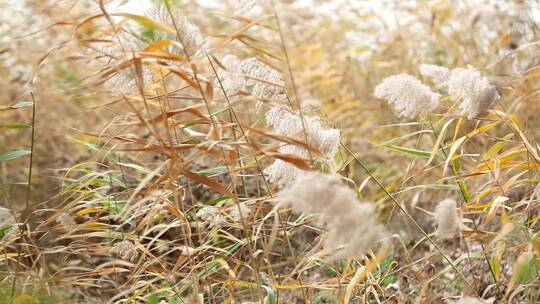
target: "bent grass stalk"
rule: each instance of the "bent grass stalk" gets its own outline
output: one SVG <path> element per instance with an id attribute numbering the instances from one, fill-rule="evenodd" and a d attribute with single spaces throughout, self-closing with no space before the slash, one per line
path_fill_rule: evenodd
<path id="1" fill-rule="evenodd" d="M 452 260 L 448 257 L 440 247 L 420 226 L 412 217 L 406 210 L 394 197 L 379 180 L 378 178 L 374 176 L 371 172 L 356 155 L 350 148 L 345 145 L 346 144 L 341 143 L 342 147 L 349 153 L 362 168 L 375 182 L 379 187 L 404 214 L 407 218 L 424 236 L 435 248 L 443 257 L 450 265 L 454 270 L 464 281 L 468 286 L 470 283 L 460 270 L 456 266 Z"/>

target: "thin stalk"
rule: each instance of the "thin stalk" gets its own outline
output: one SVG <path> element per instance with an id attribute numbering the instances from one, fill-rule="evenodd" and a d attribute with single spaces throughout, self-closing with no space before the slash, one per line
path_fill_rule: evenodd
<path id="1" fill-rule="evenodd" d="M 233 116 L 241 131 L 243 138 L 249 146 L 250 142 L 249 139 L 242 125 L 226 92 L 224 88 L 221 80 L 216 70 L 214 65 L 210 59 L 207 53 L 206 56 L 212 68 L 218 82 L 227 102 Z M 287 231 L 279 212 L 276 212 L 279 221 L 284 233 L 284 238 L 286 241 L 292 257 L 297 266 L 297 258 L 292 247 Z M 256 156 L 255 155 L 254 159 L 259 172 L 263 178 L 269 196 L 273 197 L 272 191 L 268 182 L 264 177 L 263 170 Z M 302 286 L 304 285 L 299 274 L 297 278 L 299 280 Z M 305 290 L 302 287 L 302 291 L 305 299 L 307 299 Z"/>
<path id="2" fill-rule="evenodd" d="M 414 225 L 436 249 L 450 265 L 459 276 L 465 281 L 469 287 L 470 283 L 454 264 L 452 260 L 446 255 L 440 247 L 420 226 L 412 217 L 407 211 L 395 198 L 377 178 L 372 173 L 354 153 L 345 144 L 341 143 L 345 150 L 351 154 L 351 155 L 358 163 L 363 169 L 376 183 L 392 201 L 405 215 Z"/>
<path id="3" fill-rule="evenodd" d="M 36 107 L 35 97 L 31 91 L 30 93 L 32 100 L 32 128 L 30 156 L 29 166 L 28 183 L 26 191 L 25 208 L 22 213 L 22 220 L 24 224 L 22 225 L 21 230 L 23 230 L 25 229 L 30 209 L 31 180 L 32 180 L 33 157 L 34 153 L 35 129 Z M 11 289 L 10 299 L 12 300 L 15 295 L 16 283 L 17 278 L 18 274 L 18 265 L 20 264 L 21 250 L 21 244 L 17 244 L 17 263 L 12 284 Z M 23 231 L 20 231 L 21 238 L 24 234 Z"/>
<path id="4" fill-rule="evenodd" d="M 453 163 L 449 161 L 450 166 L 457 184 L 464 200 L 467 205 L 470 203 L 466 194 L 466 192 L 463 186 L 464 182 L 458 178 L 458 173 Z M 490 261 L 485 250 L 484 242 L 480 241 L 482 252 L 490 270 L 491 275 L 497 287 L 498 292 L 502 297 L 502 292 Z M 436 142 L 438 139 L 438 134 L 429 118 L 429 122 L 434 135 Z M 448 156 L 441 141 L 440 146 L 441 150 L 445 156 L 445 160 L 448 159 Z M 478 227 L 476 222 L 473 218 L 472 222 L 475 230 L 478 231 Z M 470 262 L 470 256 L 469 259 Z"/>

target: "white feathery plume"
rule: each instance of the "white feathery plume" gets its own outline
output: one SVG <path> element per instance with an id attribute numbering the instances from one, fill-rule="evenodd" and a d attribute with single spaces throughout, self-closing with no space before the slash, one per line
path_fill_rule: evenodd
<path id="1" fill-rule="evenodd" d="M 310 172 L 305 172 L 295 182 L 279 192 L 279 207 L 290 207 L 296 212 L 320 216 L 325 221 L 328 233 L 323 245 L 325 249 L 332 252 L 331 258 L 335 259 L 357 257 L 365 253 L 376 245 L 376 243 L 386 236 L 386 232 L 383 226 L 376 221 L 376 215 L 371 204 L 358 202 L 354 190 L 341 183 L 339 177 Z"/>
<path id="2" fill-rule="evenodd" d="M 113 35 L 99 43 L 93 44 L 94 49 L 101 54 L 101 56 L 106 58 L 106 60 L 114 59 L 121 60 L 132 56 L 133 53 L 138 51 L 142 49 L 143 45 L 135 38 L 125 33 L 121 32 L 118 32 Z"/>
<path id="3" fill-rule="evenodd" d="M 258 58 L 251 57 L 242 61 L 241 66 L 241 70 L 247 76 L 245 85 L 250 91 L 253 96 L 261 98 L 272 99 L 283 99 L 284 95 L 284 89 L 283 87 L 285 83 L 280 72 L 257 59 Z"/>
<path id="4" fill-rule="evenodd" d="M 144 88 L 153 82 L 153 77 L 151 71 L 148 67 L 142 66 L 142 79 L 143 83 L 139 84 L 139 80 L 135 72 L 135 67 L 129 67 L 118 72 L 109 78 L 105 83 L 106 87 L 112 92 L 117 93 L 129 93 L 138 92 L 140 85 Z"/>
<path id="5" fill-rule="evenodd" d="M 274 129 L 277 134 L 284 135 L 288 135 L 302 130 L 302 124 L 301 117 L 295 113 L 288 107 L 283 107 L 275 106 L 266 112 L 265 116 L 267 124 Z"/>
<path id="6" fill-rule="evenodd" d="M 5 232 L 4 233 L 0 238 L 0 243 L 3 243 L 8 241 L 15 237 L 17 235 L 18 231 L 17 223 L 15 218 L 9 209 L 1 207 L 0 208 L 0 229 Z"/>
<path id="7" fill-rule="evenodd" d="M 244 11 L 252 9 L 256 4 L 257 4 L 258 0 L 228 0 L 228 3 L 231 8 L 233 8 L 238 11 Z"/>
<path id="8" fill-rule="evenodd" d="M 56 219 L 56 222 L 60 224 L 66 232 L 68 232 L 73 231 L 76 227 L 77 226 L 75 220 L 68 214 L 64 212 Z"/>
<path id="9" fill-rule="evenodd" d="M 104 83 L 108 90 L 114 93 L 129 93 L 138 92 L 138 80 L 134 66 L 124 67 L 120 68 L 119 65 L 125 60 L 132 58 L 136 52 L 144 48 L 134 37 L 121 33 L 117 33 L 106 42 L 96 43 L 94 46 L 96 51 L 100 54 L 99 61 L 103 63 L 115 65 L 114 72 L 108 77 Z M 142 84 L 143 88 L 153 82 L 152 72 L 148 66 L 142 65 Z M 112 67 L 105 70 L 108 73 L 114 70 Z"/>
<path id="10" fill-rule="evenodd" d="M 235 222 L 241 222 L 243 217 L 243 220 L 247 220 L 251 211 L 247 204 L 243 203 L 238 203 L 240 204 L 234 204 L 228 208 L 228 213 L 232 218 Z"/>
<path id="11" fill-rule="evenodd" d="M 433 92 L 428 86 L 424 85 L 421 81 L 410 75 L 406 74 L 398 74 L 386 78 L 375 88 L 374 95 L 375 97 L 387 100 L 390 105 L 394 108 L 399 115 L 409 118 L 414 118 L 432 112 L 437 107 L 440 96 L 440 94 Z"/>
<path id="12" fill-rule="evenodd" d="M 269 183 L 274 183 L 281 186 L 289 184 L 301 175 L 304 171 L 291 164 L 280 159 L 276 159 L 271 165 L 264 169 L 264 174 L 267 175 Z"/>
<path id="13" fill-rule="evenodd" d="M 257 12 L 259 11 L 255 9 L 265 0 L 228 0 L 229 5 L 236 13 L 244 15 L 252 15 Z"/>
<path id="14" fill-rule="evenodd" d="M 307 134 L 307 144 L 310 146 L 319 150 L 324 159 L 328 160 L 333 158 L 339 145 L 340 139 L 340 130 L 336 129 L 323 127 L 319 118 L 317 117 L 304 116 L 304 124 L 302 124 L 301 116 L 286 107 L 274 106 L 265 114 L 266 120 L 268 125 L 275 129 L 276 133 L 287 136 L 292 136 L 299 140 L 304 141 Z M 292 154 L 302 157 L 307 157 L 307 152 L 299 152 L 306 150 L 299 147 L 296 148 L 301 149 L 296 151 L 288 146 L 285 146 L 283 153 Z M 304 135 L 304 125 L 306 130 Z"/>
<path id="15" fill-rule="evenodd" d="M 195 249 L 191 247 L 183 245 L 184 246 L 181 246 L 177 247 L 181 255 L 186 256 L 193 256 L 194 252 L 195 254 Z"/>
<path id="16" fill-rule="evenodd" d="M 196 214 L 197 218 L 199 219 L 210 227 L 220 227 L 224 224 L 226 223 L 226 218 L 221 212 L 220 208 L 215 206 L 205 206 L 199 210 Z"/>
<path id="17" fill-rule="evenodd" d="M 472 119 L 490 109 L 495 101 L 500 98 L 495 86 L 490 84 L 489 80 L 481 75 L 479 71 L 471 67 L 467 68 L 457 68 L 451 71 L 450 77 L 448 81 L 448 93 L 454 97 L 463 99 L 460 109 L 465 113 L 468 113 L 468 119 Z"/>
<path id="18" fill-rule="evenodd" d="M 174 41 L 181 40 L 179 42 L 183 47 L 186 54 L 191 57 L 204 53 L 207 48 L 207 42 L 201 33 L 199 27 L 189 21 L 187 17 L 182 15 L 176 10 L 171 10 L 170 14 L 166 7 L 162 5 L 150 8 L 146 13 L 149 17 L 166 25 L 179 33 L 166 33 L 162 38 L 167 38 Z M 176 44 L 174 44 L 169 47 L 169 51 L 174 54 L 183 54 Z"/>
<path id="19" fill-rule="evenodd" d="M 453 235 L 459 227 L 461 221 L 458 214 L 456 201 L 452 199 L 446 199 L 438 203 L 434 213 L 434 217 L 437 224 L 436 236 L 440 238 L 447 238 Z"/>
<path id="20" fill-rule="evenodd" d="M 245 84 L 245 80 L 242 75 L 241 66 L 241 60 L 237 56 L 233 55 L 227 55 L 222 58 L 220 62 L 226 69 L 219 69 L 218 74 L 219 78 L 224 89 L 228 96 L 231 96 L 237 93 L 244 88 Z M 219 83 L 217 83 L 216 88 L 219 88 Z"/>
<path id="21" fill-rule="evenodd" d="M 117 243 L 108 251 L 112 254 L 116 255 L 121 258 L 125 260 L 133 262 L 138 256 L 138 252 L 136 247 L 131 241 L 127 240 L 123 240 L 123 241 Z"/>
<path id="22" fill-rule="evenodd" d="M 340 130 L 336 129 L 323 127 L 320 120 L 316 117 L 304 117 L 304 125 L 300 116 L 288 108 L 276 106 L 270 109 L 266 114 L 267 124 L 275 129 L 276 133 L 293 138 L 306 143 L 310 147 L 319 151 L 320 155 L 312 155 L 318 160 L 329 163 L 333 166 L 333 159 L 340 142 Z M 281 186 L 290 183 L 300 175 L 303 171 L 295 166 L 282 160 L 277 160 L 263 171 L 268 177 L 269 182 L 276 183 Z M 279 148 L 278 151 L 283 154 L 291 154 L 304 159 L 308 158 L 311 154 L 306 149 L 300 146 L 291 144 L 287 144 Z"/>
<path id="23" fill-rule="evenodd" d="M 420 72 L 423 76 L 432 78 L 433 83 L 438 87 L 445 87 L 450 77 L 450 71 L 448 68 L 440 66 L 428 64 L 421 64 L 420 67 Z"/>
<path id="24" fill-rule="evenodd" d="M 203 52 L 207 47 L 207 43 L 200 32 L 199 27 L 189 21 L 186 16 L 184 16 L 179 18 L 178 23 L 177 21 L 178 30 L 185 52 L 191 57 Z"/>
<path id="25" fill-rule="evenodd" d="M 253 57 L 242 60 L 233 55 L 227 55 L 220 61 L 227 70 L 219 69 L 218 75 L 225 91 L 228 96 L 232 96 L 242 90 L 250 94 L 258 99 L 256 110 L 258 112 L 262 105 L 261 100 L 268 99 L 282 101 L 286 99 L 286 94 L 284 88 L 285 83 L 280 72 L 264 63 Z"/>

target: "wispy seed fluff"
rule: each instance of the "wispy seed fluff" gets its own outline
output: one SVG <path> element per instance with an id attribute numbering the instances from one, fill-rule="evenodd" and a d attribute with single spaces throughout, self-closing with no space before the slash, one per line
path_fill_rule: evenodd
<path id="1" fill-rule="evenodd" d="M 288 108 L 276 106 L 270 109 L 266 114 L 266 118 L 267 124 L 275 129 L 276 133 L 304 142 L 310 147 L 320 153 L 310 153 L 314 159 L 333 165 L 333 158 L 337 151 L 340 141 L 340 129 L 327 128 L 322 125 L 320 119 L 316 117 L 304 117 L 304 125 L 300 116 Z M 303 171 L 295 166 L 282 160 L 277 160 L 263 171 L 268 177 L 269 182 L 284 185 L 289 183 L 296 179 Z M 278 151 L 283 154 L 292 154 L 304 159 L 309 158 L 310 154 L 305 148 L 296 145 L 288 144 L 279 148 Z"/>
<path id="2" fill-rule="evenodd" d="M 203 54 L 207 47 L 207 42 L 201 33 L 199 27 L 189 21 L 187 17 L 174 10 L 169 13 L 165 6 L 161 6 L 150 8 L 146 13 L 149 17 L 166 25 L 170 28 L 179 32 L 177 33 L 169 33 L 159 38 L 167 38 L 173 41 L 176 41 L 182 45 L 186 54 L 190 57 L 195 56 L 199 54 Z M 183 54 L 176 44 L 169 47 L 169 51 L 174 54 Z"/>
<path id="3" fill-rule="evenodd" d="M 269 100 L 285 100 L 286 96 L 284 88 L 285 83 L 281 73 L 268 65 L 253 57 L 242 60 L 233 55 L 226 55 L 220 62 L 226 68 L 219 71 L 218 75 L 225 91 L 228 96 L 236 95 L 239 91 L 244 91 L 259 99 L 257 106 L 257 112 L 263 104 L 260 100 L 268 99 Z"/>
<path id="4" fill-rule="evenodd" d="M 432 112 L 437 107 L 440 96 L 440 94 L 433 92 L 428 86 L 424 85 L 421 81 L 410 75 L 406 74 L 398 74 L 386 78 L 375 88 L 374 95 L 375 97 L 387 100 L 399 115 L 409 118 L 414 118 Z"/>
<path id="5" fill-rule="evenodd" d="M 447 238 L 452 236 L 458 229 L 461 221 L 457 211 L 456 201 L 452 199 L 446 199 L 438 203 L 434 213 L 434 218 L 437 225 L 436 236 L 440 238 Z"/>
<path id="6" fill-rule="evenodd" d="M 218 73 L 219 79 L 223 88 L 229 97 L 237 93 L 245 87 L 245 80 L 242 71 L 241 66 L 242 62 L 237 56 L 233 55 L 227 55 L 220 60 L 221 65 L 226 69 L 220 69 Z M 219 83 L 217 83 L 216 87 L 219 87 Z"/>
<path id="7" fill-rule="evenodd" d="M 204 50 L 206 50 L 207 43 L 200 32 L 199 27 L 192 23 L 185 17 L 180 17 L 177 22 L 178 30 L 185 52 L 190 56 L 194 56 L 199 53 L 203 53 Z"/>
<path id="8" fill-rule="evenodd" d="M 279 207 L 291 207 L 293 211 L 310 215 L 318 215 L 325 222 L 328 232 L 323 244 L 325 250 L 331 253 L 331 259 L 358 257 L 374 247 L 378 242 L 386 236 L 386 232 L 383 226 L 376 221 L 377 216 L 372 205 L 368 203 L 361 203 L 357 201 L 355 191 L 340 182 L 339 177 L 310 172 L 303 174 L 293 183 L 279 193 Z"/>
<path id="9" fill-rule="evenodd" d="M 460 109 L 465 113 L 468 113 L 468 119 L 472 119 L 490 109 L 495 101 L 500 98 L 495 86 L 490 84 L 489 80 L 486 78 L 481 76 L 480 72 L 473 68 L 469 67 L 470 68 L 459 68 L 452 70 L 448 84 L 448 93 L 454 97 L 463 99 Z"/>
<path id="10" fill-rule="evenodd" d="M 196 213 L 196 217 L 200 220 L 205 224 L 206 224 L 210 227 L 219 227 L 223 226 L 226 222 L 226 218 L 221 212 L 220 208 L 215 206 L 205 206 L 202 208 Z"/>
<path id="11" fill-rule="evenodd" d="M 123 240 L 123 241 L 117 243 L 108 251 L 112 254 L 116 255 L 124 260 L 130 261 L 133 262 L 138 256 L 138 252 L 136 247 L 131 241 L 127 240 Z"/>
<path id="12" fill-rule="evenodd" d="M 263 170 L 264 174 L 268 177 L 268 181 L 271 183 L 275 183 L 280 186 L 286 185 L 292 182 L 298 178 L 304 171 L 289 163 L 279 159 L 277 159 L 269 166 Z"/>
<path id="13" fill-rule="evenodd" d="M 332 159 L 337 151 L 340 140 L 340 129 L 327 128 L 322 125 L 321 121 L 318 117 L 304 116 L 304 124 L 302 124 L 302 119 L 300 115 L 285 107 L 274 106 L 265 115 L 267 124 L 275 129 L 278 134 L 291 137 L 304 141 L 307 135 L 308 145 L 314 148 L 318 149 L 323 159 Z M 303 153 L 299 156 L 307 157 L 307 151 L 299 147 L 298 154 Z M 295 154 L 290 151 L 290 146 L 286 146 L 289 154 Z M 304 134 L 304 126 L 306 134 Z"/>
<path id="14" fill-rule="evenodd" d="M 228 2 L 229 6 L 239 13 L 248 12 L 254 8 L 258 3 L 258 2 L 263 0 L 228 0 Z"/>
<path id="15" fill-rule="evenodd" d="M 149 85 L 153 82 L 153 77 L 151 71 L 148 67 L 142 67 L 142 73 L 143 77 L 142 79 L 142 83 L 140 83 L 139 78 L 136 76 L 135 67 L 129 67 L 120 71 L 119 71 L 107 80 L 105 84 L 110 91 L 116 93 L 130 93 L 139 92 L 139 85 L 143 88 Z"/>
<path id="16" fill-rule="evenodd" d="M 70 215 L 66 213 L 62 213 L 56 220 L 56 222 L 60 224 L 66 232 L 68 232 L 73 231 L 76 227 L 77 226 L 75 221 Z"/>
<path id="17" fill-rule="evenodd" d="M 419 69 L 422 76 L 432 78 L 433 83 L 438 87 L 442 87 L 446 86 L 448 81 L 450 77 L 450 71 L 448 68 L 440 66 L 428 64 L 421 64 Z"/>
<path id="18" fill-rule="evenodd" d="M 446 88 L 449 94 L 462 100 L 460 107 L 463 113 L 468 113 L 468 119 L 472 119 L 490 109 L 495 101 L 500 98 L 495 86 L 491 84 L 487 78 L 483 77 L 480 72 L 472 67 L 464 68 L 458 68 L 451 70 L 446 68 L 433 65 L 424 64 L 420 66 L 420 73 L 427 77 L 431 77 L 436 86 L 442 88 Z"/>

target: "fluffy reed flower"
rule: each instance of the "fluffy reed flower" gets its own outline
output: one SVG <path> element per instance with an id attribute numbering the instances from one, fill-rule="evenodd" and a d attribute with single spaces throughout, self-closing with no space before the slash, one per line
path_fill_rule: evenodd
<path id="1" fill-rule="evenodd" d="M 438 87 L 444 87 L 446 86 L 451 74 L 449 69 L 445 67 L 435 65 L 427 64 L 421 64 L 419 69 L 422 76 L 433 78 L 432 79 L 433 83 Z"/>
<path id="2" fill-rule="evenodd" d="M 196 213 L 196 217 L 206 224 L 210 227 L 220 227 L 224 224 L 226 223 L 226 218 L 221 212 L 220 208 L 215 206 L 205 206 L 202 208 Z"/>
<path id="3" fill-rule="evenodd" d="M 239 12 L 245 12 L 249 11 L 255 7 L 260 0 L 228 0 L 228 3 L 230 7 Z"/>
<path id="4" fill-rule="evenodd" d="M 146 13 L 149 17 L 166 25 L 170 28 L 179 32 L 175 33 L 168 33 L 158 38 L 167 38 L 173 41 L 179 42 L 182 46 L 186 54 L 190 57 L 192 57 L 202 53 L 207 49 L 207 42 L 201 33 L 199 27 L 189 21 L 187 17 L 182 15 L 176 10 L 172 9 L 171 13 L 163 6 L 157 6 L 149 9 Z M 169 47 L 169 51 L 174 54 L 183 54 L 176 44 L 174 44 Z"/>
<path id="5" fill-rule="evenodd" d="M 440 238 L 446 238 L 452 236 L 458 229 L 461 221 L 458 214 L 457 209 L 456 201 L 452 199 L 445 199 L 438 204 L 435 210 L 434 215 L 435 220 L 437 224 L 436 236 Z"/>
<path id="6" fill-rule="evenodd" d="M 187 246 L 183 245 L 185 246 L 179 246 L 178 249 L 179 250 L 181 255 L 186 256 L 193 256 L 194 252 L 195 254 L 195 249 L 191 247 Z"/>
<path id="7" fill-rule="evenodd" d="M 481 76 L 480 72 L 470 66 L 469 68 L 459 68 L 452 70 L 448 83 L 448 93 L 454 97 L 463 99 L 460 109 L 465 113 L 468 113 L 468 119 L 472 119 L 490 109 L 495 101 L 500 98 L 495 86 L 490 84 L 489 80 L 486 78 Z"/>
<path id="8" fill-rule="evenodd" d="M 302 122 L 300 116 L 292 111 L 290 108 L 286 107 L 275 106 L 268 110 L 265 115 L 266 121 L 268 126 L 272 127 L 277 134 L 284 135 L 288 135 L 297 132 L 302 129 Z"/>
<path id="9" fill-rule="evenodd" d="M 60 224 L 66 232 L 70 232 L 74 230 L 75 229 L 77 225 L 75 221 L 70 215 L 66 213 L 62 213 L 56 220 L 56 222 Z"/>
<path id="10" fill-rule="evenodd" d="M 281 191 L 279 195 L 279 207 L 290 207 L 296 212 L 300 212 L 310 215 L 320 215 L 325 222 L 328 230 L 328 234 L 323 245 L 326 250 L 333 252 L 331 257 L 335 259 L 356 257 L 366 252 L 375 246 L 377 242 L 386 236 L 385 228 L 376 221 L 376 215 L 372 205 L 368 203 L 359 203 L 356 198 L 356 194 L 354 190 L 341 183 L 338 177 L 309 172 L 305 172 L 296 181 Z"/>
<path id="11" fill-rule="evenodd" d="M 242 61 L 238 57 L 234 55 L 227 55 L 221 59 L 220 62 L 226 69 L 219 69 L 218 75 L 222 84 L 224 89 L 228 96 L 231 96 L 237 93 L 245 87 L 245 80 L 242 74 L 241 65 Z M 218 82 L 215 88 L 219 87 Z"/>
<path id="12" fill-rule="evenodd" d="M 264 169 L 264 174 L 268 177 L 268 182 L 277 184 L 281 186 L 286 185 L 292 182 L 300 176 L 304 171 L 289 163 L 279 159 L 276 159 L 271 165 Z"/>
<path id="13" fill-rule="evenodd" d="M 138 256 L 138 252 L 136 247 L 131 241 L 127 240 L 123 240 L 123 241 L 117 243 L 108 251 L 112 254 L 116 255 L 125 260 L 133 262 Z"/>
<path id="14" fill-rule="evenodd" d="M 423 64 L 420 67 L 420 73 L 425 76 L 431 77 L 436 86 L 440 88 L 446 88 L 449 94 L 455 97 L 463 100 L 459 108 L 461 109 L 463 113 L 467 113 L 469 120 L 490 109 L 494 102 L 500 98 L 495 86 L 491 84 L 487 78 L 483 77 L 479 71 L 471 67 L 465 68 L 458 68 L 451 70 L 447 68 L 433 65 Z"/>
<path id="15" fill-rule="evenodd" d="M 153 79 L 152 73 L 148 67 L 142 67 L 142 83 L 138 83 L 140 82 L 135 72 L 135 67 L 130 67 L 123 70 L 119 71 L 111 77 L 105 82 L 106 87 L 112 92 L 117 93 L 130 93 L 139 92 L 139 85 L 145 87 L 152 83 Z"/>
<path id="16" fill-rule="evenodd" d="M 307 144 L 312 147 L 318 149 L 325 160 L 333 158 L 339 145 L 340 139 L 340 129 L 325 128 L 318 117 L 304 116 L 304 124 L 302 124 L 302 120 L 300 116 L 288 108 L 284 107 L 274 106 L 265 114 L 266 120 L 268 125 L 275 129 L 276 133 L 287 136 L 291 136 L 304 142 L 307 134 Z M 307 157 L 307 152 L 305 149 L 297 147 L 298 149 L 296 153 L 290 146 L 285 146 L 282 152 L 289 154 L 295 154 L 301 157 Z M 305 126 L 305 134 L 304 135 L 304 128 Z"/>
<path id="17" fill-rule="evenodd" d="M 306 143 L 310 147 L 318 150 L 319 154 L 312 155 L 315 159 L 332 164 L 334 156 L 337 151 L 340 140 L 340 130 L 336 129 L 323 127 L 320 120 L 316 117 L 304 117 L 304 125 L 300 116 L 288 108 L 276 106 L 270 109 L 266 114 L 267 124 L 275 129 L 276 133 L 293 138 Z M 263 171 L 268 177 L 269 182 L 284 185 L 289 183 L 296 179 L 303 171 L 295 166 L 282 160 L 277 160 Z M 296 145 L 288 144 L 279 148 L 278 151 L 283 154 L 292 154 L 305 159 L 309 157 L 310 153 L 304 148 Z"/>
<path id="18" fill-rule="evenodd" d="M 241 222 L 243 217 L 244 220 L 247 220 L 251 211 L 247 204 L 243 203 L 239 203 L 238 205 L 236 204 L 233 205 L 228 208 L 228 213 L 235 222 Z"/>
<path id="19" fill-rule="evenodd" d="M 265 4 L 269 2 L 268 0 L 228 0 L 228 6 L 233 10 L 234 14 L 241 15 L 250 18 L 255 18 L 259 16 L 264 12 L 264 8 Z"/>
<path id="20" fill-rule="evenodd" d="M 191 57 L 206 50 L 207 46 L 207 43 L 200 32 L 200 29 L 194 24 L 190 22 L 185 16 L 180 17 L 177 23 L 178 31 L 185 52 Z"/>
<path id="21" fill-rule="evenodd" d="M 399 115 L 409 118 L 414 118 L 432 112 L 437 107 L 440 96 L 440 94 L 433 92 L 429 87 L 425 85 L 419 80 L 408 74 L 399 74 L 385 78 L 375 89 L 374 96 L 378 98 L 385 99 L 396 111 Z"/>
<path id="22" fill-rule="evenodd" d="M 261 98 L 272 99 L 282 99 L 284 96 L 284 91 L 283 87 L 285 83 L 280 72 L 257 59 L 257 58 L 252 57 L 246 59 L 241 62 L 241 71 L 247 76 L 245 85 L 249 90 L 253 96 Z"/>
<path id="23" fill-rule="evenodd" d="M 221 64 L 227 69 L 219 69 L 218 74 L 225 91 L 228 96 L 236 95 L 241 90 L 250 94 L 258 99 L 256 110 L 259 111 L 262 105 L 261 100 L 269 100 L 282 101 L 286 99 L 286 94 L 284 88 L 285 83 L 281 73 L 275 69 L 253 57 L 242 60 L 233 55 L 227 55 L 221 60 Z"/>
<path id="24" fill-rule="evenodd" d="M 17 223 L 15 218 L 9 209 L 4 208 L 0 207 L 0 228 L 3 232 L 3 233 L 0 237 L 0 243 L 3 243 L 8 241 L 15 237 L 17 235 L 18 231 Z"/>

